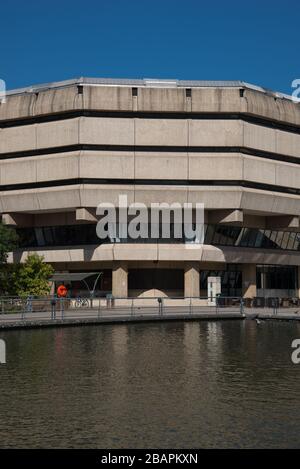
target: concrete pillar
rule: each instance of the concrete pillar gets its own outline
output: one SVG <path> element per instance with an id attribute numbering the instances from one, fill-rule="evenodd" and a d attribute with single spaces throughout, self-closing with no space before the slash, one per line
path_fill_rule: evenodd
<path id="1" fill-rule="evenodd" d="M 256 264 L 243 264 L 242 267 L 242 293 L 243 297 L 248 298 L 252 298 L 256 296 Z"/>
<path id="2" fill-rule="evenodd" d="M 118 263 L 113 267 L 112 274 L 112 295 L 115 297 L 127 297 L 128 295 L 128 269 L 126 264 L 122 263 Z"/>
<path id="3" fill-rule="evenodd" d="M 184 278 L 184 296 L 187 297 L 199 297 L 200 295 L 200 280 L 199 263 L 193 262 L 192 263 L 188 263 L 185 265 Z"/>

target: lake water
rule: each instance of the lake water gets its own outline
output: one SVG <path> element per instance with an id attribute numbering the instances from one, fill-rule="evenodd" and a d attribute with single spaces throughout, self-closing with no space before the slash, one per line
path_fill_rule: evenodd
<path id="1" fill-rule="evenodd" d="M 0 339 L 5 339 L 7 347 L 7 365 L 0 365 L 0 448 L 137 448 L 300 447 L 300 366 L 291 363 L 291 341 L 300 337 L 300 325 L 296 322 L 262 322 L 258 324 L 254 321 L 227 320 L 216 322 L 178 322 L 108 325 L 0 332 Z"/>

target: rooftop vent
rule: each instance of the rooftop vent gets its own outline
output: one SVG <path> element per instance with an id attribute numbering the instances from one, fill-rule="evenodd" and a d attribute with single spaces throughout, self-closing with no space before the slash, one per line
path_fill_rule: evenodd
<path id="1" fill-rule="evenodd" d="M 178 80 L 160 79 L 148 79 L 148 78 L 143 80 L 146 86 L 155 87 L 177 87 L 178 85 Z"/>

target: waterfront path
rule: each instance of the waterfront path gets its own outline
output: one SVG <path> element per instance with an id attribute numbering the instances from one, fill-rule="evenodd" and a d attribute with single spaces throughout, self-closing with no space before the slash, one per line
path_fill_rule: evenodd
<path id="1" fill-rule="evenodd" d="M 162 312 L 156 307 L 144 307 L 132 309 L 124 307 L 112 308 L 101 308 L 101 310 L 89 308 L 69 309 L 62 311 L 57 311 L 54 315 L 50 310 L 33 312 L 4 313 L 0 314 L 0 330 L 7 329 L 78 325 L 105 324 L 133 322 L 183 320 L 187 321 L 196 320 L 248 319 L 269 320 L 287 320 L 300 321 L 300 308 L 282 308 L 275 310 L 272 308 L 244 308 L 242 314 L 239 307 L 210 307 L 206 306 L 194 308 L 182 307 L 164 307 Z"/>
<path id="2" fill-rule="evenodd" d="M 68 310 L 63 312 L 59 311 L 54 317 L 49 311 L 26 313 L 25 315 L 21 313 L 12 313 L 0 314 L 0 329 L 23 328 L 29 327 L 58 326 L 97 324 L 105 324 L 131 322 L 160 321 L 177 320 L 209 320 L 232 319 L 241 319 L 243 316 L 238 309 L 230 308 L 222 309 L 216 312 L 216 308 L 204 308 L 200 311 L 192 311 L 188 308 L 181 307 L 177 307 L 164 308 L 162 313 L 156 308 L 141 308 L 137 311 L 131 311 L 127 308 L 109 309 L 109 308 L 98 311 L 94 309 L 88 309 Z"/>
<path id="3" fill-rule="evenodd" d="M 273 308 L 267 309 L 269 308 L 264 308 L 255 310 L 251 309 L 249 312 L 246 308 L 245 311 L 246 317 L 252 317 L 254 312 L 254 314 L 256 314 L 258 319 L 266 320 L 270 319 L 275 320 L 293 320 L 300 321 L 300 309 L 299 307 L 297 308 L 280 308 L 276 311 L 273 310 Z"/>

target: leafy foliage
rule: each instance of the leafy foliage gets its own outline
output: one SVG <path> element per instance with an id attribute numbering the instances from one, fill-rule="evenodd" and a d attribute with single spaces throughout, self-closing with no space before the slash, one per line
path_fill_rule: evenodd
<path id="1" fill-rule="evenodd" d="M 7 262 L 8 253 L 13 250 L 17 248 L 18 237 L 14 229 L 10 228 L 6 226 L 2 223 L 0 223 L 0 266 L 1 266 Z"/>
<path id="2" fill-rule="evenodd" d="M 18 242 L 18 237 L 14 229 L 8 227 L 0 222 L 0 295 L 7 294 L 11 295 L 15 294 L 12 278 L 13 272 L 16 267 L 12 264 L 7 264 L 8 253 L 16 249 Z"/>
<path id="3" fill-rule="evenodd" d="M 16 264 L 9 264 L 5 263 L 7 264 L 1 264 L 0 267 L 0 296 L 6 295 L 15 296 L 16 294 L 14 282 L 14 273 L 16 268 Z"/>
<path id="4" fill-rule="evenodd" d="M 13 281 L 17 295 L 20 296 L 27 296 L 31 295 L 36 296 L 44 296 L 49 294 L 50 288 L 49 280 L 54 271 L 53 267 L 51 265 L 44 263 L 44 258 L 36 254 L 32 254 L 27 257 L 26 261 L 22 264 L 20 264 L 13 274 Z"/>

